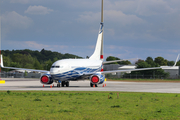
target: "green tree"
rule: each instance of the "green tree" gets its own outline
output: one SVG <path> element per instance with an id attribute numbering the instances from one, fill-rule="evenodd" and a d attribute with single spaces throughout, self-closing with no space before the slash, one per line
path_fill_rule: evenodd
<path id="1" fill-rule="evenodd" d="M 167 66 L 167 60 L 166 60 L 162 57 L 156 57 L 154 61 L 156 63 L 160 65 L 161 66 Z"/>
<path id="2" fill-rule="evenodd" d="M 176 63 L 173 61 L 168 61 L 167 64 L 168 66 L 172 66 Z"/>
<path id="3" fill-rule="evenodd" d="M 127 60 L 125 61 L 123 61 L 117 62 L 121 65 L 131 65 L 131 62 Z"/>
<path id="4" fill-rule="evenodd" d="M 150 65 L 154 63 L 154 61 L 152 57 L 147 57 L 145 61 L 149 64 L 150 64 Z"/>
<path id="5" fill-rule="evenodd" d="M 24 54 L 23 56 L 23 54 L 15 53 L 14 55 L 13 53 L 12 61 L 20 65 L 21 68 L 34 68 L 34 61 L 33 57 L 29 54 L 28 55 Z M 17 64 L 13 64 L 15 65 Z M 15 67 L 17 66 L 13 66 Z"/>
<path id="6" fill-rule="evenodd" d="M 39 69 L 39 70 L 43 69 L 42 65 L 40 63 L 36 58 L 34 62 L 34 67 L 35 69 Z"/>
<path id="7" fill-rule="evenodd" d="M 21 68 L 21 65 L 19 63 L 15 62 L 11 62 L 10 66 L 13 67 Z"/>
<path id="8" fill-rule="evenodd" d="M 180 60 L 179 60 L 176 65 L 176 66 L 180 66 Z"/>
<path id="9" fill-rule="evenodd" d="M 54 58 L 53 59 L 53 63 L 59 60 L 58 59 L 57 57 L 56 57 Z"/>
<path id="10" fill-rule="evenodd" d="M 10 66 L 11 65 L 11 61 L 10 57 L 3 56 L 3 65 L 6 66 Z M 9 69 L 4 69 L 2 68 L 3 71 L 9 71 Z"/>
<path id="11" fill-rule="evenodd" d="M 150 68 L 151 66 L 151 65 L 144 61 L 140 62 L 137 63 L 137 68 Z"/>
<path id="12" fill-rule="evenodd" d="M 146 62 L 144 60 L 138 59 L 139 60 L 134 63 L 137 64 L 142 62 Z"/>
<path id="13" fill-rule="evenodd" d="M 3 62 L 4 66 L 10 66 L 11 62 L 10 57 L 3 56 Z"/>
<path id="14" fill-rule="evenodd" d="M 110 63 L 108 64 L 114 64 L 127 65 L 131 64 L 131 62 L 127 60 L 123 61 L 122 61 Z M 106 61 L 109 61 L 120 60 L 120 58 L 111 56 L 110 56 L 106 58 Z"/>
<path id="15" fill-rule="evenodd" d="M 106 58 L 106 61 L 110 61 L 119 60 L 121 59 L 111 56 L 110 56 Z M 111 64 L 119 64 L 116 62 L 112 62 L 114 63 L 108 63 Z"/>
<path id="16" fill-rule="evenodd" d="M 170 74 L 163 71 L 165 70 L 159 69 L 155 69 L 153 70 L 147 70 L 132 72 L 131 75 L 136 75 L 134 74 L 138 75 L 142 75 L 146 76 L 153 75 L 154 77 L 154 74 L 157 78 L 157 76 L 160 77 L 158 76 L 168 77 L 169 75 Z M 144 68 L 157 67 L 160 65 L 156 63 L 155 63 L 152 58 L 153 57 L 148 57 L 147 56 L 146 61 L 142 60 L 139 60 L 135 63 L 137 63 L 137 68 Z M 156 59 L 159 60 L 159 59 L 160 58 Z M 162 59 L 161 57 L 160 59 Z M 165 60 L 164 62 L 166 62 Z"/>
<path id="17" fill-rule="evenodd" d="M 156 63 L 154 61 L 152 57 L 147 57 L 145 61 L 146 62 L 150 65 L 152 66 L 150 67 L 158 67 L 160 66 Z"/>
<path id="18" fill-rule="evenodd" d="M 53 63 L 50 59 L 47 61 L 45 61 L 44 66 L 44 70 L 50 70 L 51 67 Z"/>

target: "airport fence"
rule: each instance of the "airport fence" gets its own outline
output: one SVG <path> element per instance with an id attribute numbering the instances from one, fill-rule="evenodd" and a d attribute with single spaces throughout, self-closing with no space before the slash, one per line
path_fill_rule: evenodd
<path id="1" fill-rule="evenodd" d="M 0 76 L 2 77 L 0 78 L 24 78 L 24 73 L 19 73 L 5 72 L 1 72 Z"/>
<path id="2" fill-rule="evenodd" d="M 24 73 L 10 72 L 1 72 L 0 75 L 1 78 L 41 78 L 39 77 L 43 74 L 39 73 Z"/>
<path id="3" fill-rule="evenodd" d="M 168 76 L 158 75 L 139 75 L 137 74 L 133 75 L 129 74 L 121 75 L 116 75 L 109 74 L 105 75 L 105 77 L 111 79 L 109 78 L 113 78 L 128 79 L 180 79 L 180 76 L 178 75 L 171 75 L 167 77 Z"/>
<path id="4" fill-rule="evenodd" d="M 127 74 L 121 75 L 123 74 L 115 74 L 117 75 L 110 74 L 106 74 L 105 77 L 108 78 L 113 78 L 128 79 L 180 79 L 180 76 L 178 75 L 171 75 L 167 77 L 166 76 L 158 75 L 142 75 L 134 74 L 136 75 Z M 42 75 L 42 73 L 25 73 L 27 74 L 23 73 L 19 73 L 5 72 L 1 72 L 0 75 L 1 78 L 40 78 Z"/>

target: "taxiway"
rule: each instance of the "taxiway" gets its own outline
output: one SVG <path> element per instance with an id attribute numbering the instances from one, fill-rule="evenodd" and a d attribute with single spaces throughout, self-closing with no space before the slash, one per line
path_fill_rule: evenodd
<path id="1" fill-rule="evenodd" d="M 144 92 L 163 93 L 180 93 L 180 83 L 176 83 L 164 82 L 166 83 L 160 82 L 121 82 L 109 81 L 105 81 L 106 85 L 104 88 L 103 85 L 99 85 L 98 87 L 90 87 L 89 82 L 88 80 L 82 81 L 70 81 L 70 87 L 63 87 L 57 88 L 55 83 L 54 86 L 55 87 L 50 88 L 50 85 L 46 85 L 43 87 L 44 86 L 40 83 L 39 79 L 33 79 L 15 78 L 4 78 L 3 80 L 7 81 L 6 82 L 5 84 L 0 84 L 0 89 L 1 91 L 12 90 L 20 90 L 27 91 L 31 90 L 40 91 L 38 90 L 47 91 L 114 91 L 133 92 Z"/>

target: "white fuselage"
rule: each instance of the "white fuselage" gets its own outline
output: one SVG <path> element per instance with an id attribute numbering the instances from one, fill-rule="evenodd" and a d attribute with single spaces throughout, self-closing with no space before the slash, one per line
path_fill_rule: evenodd
<path id="1" fill-rule="evenodd" d="M 102 61 L 100 60 L 81 59 L 65 59 L 63 60 L 59 60 L 54 63 L 53 64 L 50 70 L 51 77 L 55 80 L 62 80 L 60 81 L 71 80 L 78 79 L 78 77 L 82 76 L 82 75 L 95 72 L 99 72 L 101 70 L 102 66 Z"/>

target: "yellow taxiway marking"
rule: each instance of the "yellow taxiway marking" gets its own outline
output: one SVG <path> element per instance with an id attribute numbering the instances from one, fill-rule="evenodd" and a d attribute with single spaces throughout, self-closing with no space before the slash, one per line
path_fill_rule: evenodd
<path id="1" fill-rule="evenodd" d="M 0 80 L 0 84 L 5 84 L 5 80 Z"/>

